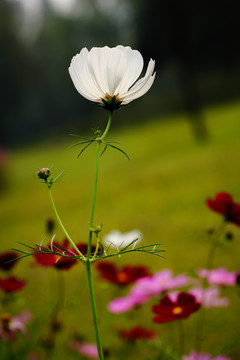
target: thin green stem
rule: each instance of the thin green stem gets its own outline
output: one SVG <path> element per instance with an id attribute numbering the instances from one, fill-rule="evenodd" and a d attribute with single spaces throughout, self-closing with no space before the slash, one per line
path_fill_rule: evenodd
<path id="1" fill-rule="evenodd" d="M 112 112 L 109 112 L 109 116 L 108 121 L 106 128 L 104 132 L 100 138 L 102 140 L 104 139 L 107 134 L 111 124 L 112 116 Z"/>
<path id="2" fill-rule="evenodd" d="M 221 238 L 220 237 L 221 234 L 224 230 L 226 222 L 222 222 L 217 230 L 213 236 L 212 241 L 212 243 L 208 253 L 206 264 L 206 269 L 210 271 L 213 267 L 213 266 L 215 255 L 216 250 L 220 243 Z M 200 351 L 202 343 L 205 337 L 204 330 L 205 323 L 206 319 L 206 308 L 203 306 L 201 311 L 197 333 L 196 340 L 196 344 L 195 346 L 198 351 Z M 207 278 L 203 278 L 202 297 L 202 301 L 204 301 L 205 294 L 204 292 L 207 287 Z"/>
<path id="3" fill-rule="evenodd" d="M 215 237 L 212 239 L 212 243 L 209 251 L 207 260 L 206 267 L 207 270 L 211 270 L 213 266 L 214 258 L 216 250 L 220 242 L 220 236 L 223 231 L 225 227 L 226 222 L 222 222 L 215 234 L 213 236 Z"/>
<path id="4" fill-rule="evenodd" d="M 90 297 L 92 312 L 94 324 L 96 340 L 97 347 L 98 351 L 99 359 L 102 360 L 104 359 L 103 354 L 102 348 L 98 323 L 96 306 L 95 297 L 94 293 L 92 277 L 91 268 L 91 263 L 89 259 L 88 258 L 86 262 L 86 266 L 88 282 Z"/>
<path id="5" fill-rule="evenodd" d="M 98 177 L 99 159 L 99 152 L 100 144 L 101 143 L 97 142 L 96 155 L 95 167 L 95 171 L 94 186 L 92 203 L 90 216 L 89 227 L 88 246 L 87 256 L 87 260 L 90 260 L 91 250 L 92 235 L 92 231 L 91 229 L 93 225 L 94 213 L 95 209 L 96 197 L 97 191 Z"/>
<path id="6" fill-rule="evenodd" d="M 99 248 L 99 239 L 98 234 L 96 234 L 97 240 L 96 248 L 93 256 L 91 260 L 94 261 L 97 255 Z"/>
<path id="7" fill-rule="evenodd" d="M 92 312 L 94 324 L 96 340 L 98 350 L 99 358 L 100 360 L 104 360 L 103 354 L 98 323 L 96 305 L 93 285 L 91 267 L 91 261 L 90 257 L 91 255 L 92 233 L 92 228 L 93 224 L 95 207 L 97 191 L 98 178 L 99 164 L 99 155 L 100 145 L 101 141 L 105 138 L 110 127 L 112 118 L 112 114 L 110 111 L 108 122 L 106 128 L 104 132 L 97 142 L 96 152 L 95 167 L 95 172 L 94 183 L 92 203 L 90 217 L 89 225 L 88 246 L 87 254 L 86 267 L 88 282 L 90 297 Z M 96 250 L 93 257 L 94 260 L 96 255 Z M 97 242 L 97 249 L 99 244 Z"/>
<path id="8" fill-rule="evenodd" d="M 184 320 L 180 319 L 176 322 L 178 323 L 179 341 L 179 358 L 180 360 L 182 355 L 183 355 L 185 347 L 185 337 L 183 321 Z"/>
<path id="9" fill-rule="evenodd" d="M 98 180 L 99 156 L 99 152 L 100 144 L 101 143 L 97 142 L 95 170 L 94 186 L 92 204 L 90 216 L 89 230 L 88 243 L 87 258 L 86 263 L 86 267 L 88 282 L 90 297 L 92 312 L 94 324 L 96 340 L 98 350 L 99 358 L 101 360 L 103 359 L 103 353 L 100 338 L 100 336 L 98 324 L 96 307 L 94 291 L 93 286 L 92 276 L 91 269 L 91 261 L 90 257 L 91 253 L 92 233 L 91 229 L 93 225 L 94 213 L 96 200 L 97 186 Z"/>
<path id="10" fill-rule="evenodd" d="M 64 226 L 60 218 L 58 213 L 52 196 L 51 190 L 49 187 L 48 190 L 50 199 L 53 209 L 55 215 L 59 224 L 65 235 L 72 245 L 73 247 L 80 256 L 82 260 L 83 260 L 87 259 L 85 257 L 77 247 L 74 242 L 71 238 Z"/>

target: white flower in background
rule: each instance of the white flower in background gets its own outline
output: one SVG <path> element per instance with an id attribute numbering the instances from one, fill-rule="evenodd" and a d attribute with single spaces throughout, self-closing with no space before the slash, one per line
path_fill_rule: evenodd
<path id="1" fill-rule="evenodd" d="M 109 111 L 113 111 L 122 106 L 142 96 L 149 90 L 153 83 L 155 77 L 154 68 L 155 62 L 150 58 L 145 76 L 141 78 L 137 81 L 143 69 L 143 59 L 140 52 L 132 49 L 128 46 L 119 45 L 112 48 L 106 47 L 93 47 L 89 52 L 86 47 L 82 49 L 79 54 L 73 57 L 69 68 L 69 72 L 73 82 L 78 92 L 85 98 L 94 102 L 98 103 Z"/>
<path id="2" fill-rule="evenodd" d="M 142 235 L 140 231 L 138 230 L 133 230 L 131 231 L 126 233 L 122 233 L 116 230 L 114 230 L 111 232 L 103 237 L 103 241 L 106 246 L 109 247 L 111 246 L 117 248 L 117 249 L 122 248 L 127 246 L 133 242 L 133 248 L 140 241 L 142 240 Z"/>

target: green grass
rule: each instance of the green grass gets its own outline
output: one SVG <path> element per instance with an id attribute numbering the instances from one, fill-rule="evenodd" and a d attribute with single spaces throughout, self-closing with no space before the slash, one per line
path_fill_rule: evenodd
<path id="1" fill-rule="evenodd" d="M 163 258 L 146 255 L 127 255 L 115 261 L 120 265 L 127 263 L 145 263 L 154 271 L 169 268 L 173 269 L 174 273 L 187 272 L 193 273 L 194 269 L 205 265 L 209 243 L 205 230 L 210 226 L 218 226 L 222 218 L 206 209 L 205 198 L 221 191 L 229 192 L 240 202 L 240 168 L 239 164 L 240 148 L 240 103 L 205 109 L 204 114 L 209 132 L 209 139 L 204 142 L 197 142 L 193 137 L 188 119 L 184 114 L 166 119 L 146 119 L 146 122 L 116 131 L 110 131 L 106 140 L 119 141 L 130 158 L 130 162 L 119 152 L 111 149 L 106 151 L 100 162 L 100 175 L 95 216 L 95 224 L 103 223 L 103 235 L 114 229 L 124 232 L 139 228 L 142 232 L 146 243 L 160 242 L 166 251 Z M 76 139 L 67 137 L 66 139 L 54 144 L 39 144 L 33 147 L 12 152 L 9 167 L 9 187 L 1 196 L 0 220 L 1 224 L 1 250 L 18 247 L 18 241 L 31 245 L 38 243 L 46 236 L 44 226 L 46 218 L 53 217 L 46 187 L 33 175 L 38 168 L 54 165 L 56 175 L 64 169 L 65 177 L 53 186 L 53 196 L 61 218 L 72 237 L 77 242 L 87 240 L 94 170 L 94 146 L 88 149 L 77 159 L 79 148 L 70 148 Z M 56 297 L 56 275 L 53 269 L 44 269 L 31 266 L 33 259 L 26 259 L 16 266 L 16 271 L 20 276 L 28 278 L 28 285 L 17 299 L 16 309 L 30 308 L 35 317 L 32 327 L 34 329 L 33 344 L 44 331 Z M 61 314 L 65 330 L 58 338 L 59 345 L 52 359 L 62 359 L 65 348 L 64 342 L 75 329 L 86 336 L 88 341 L 94 341 L 87 286 L 83 266 L 79 265 L 64 275 L 66 279 L 66 305 Z M 162 325 L 151 325 L 150 304 L 135 312 L 131 316 L 114 316 L 106 312 L 106 303 L 119 294 L 112 287 L 99 282 L 96 275 L 96 292 L 104 346 L 119 345 L 115 330 L 121 327 L 128 327 L 137 322 L 158 330 L 163 342 L 171 337 L 170 345 L 177 350 L 177 342 L 174 324 Z M 231 307 L 224 309 L 215 309 L 210 311 L 208 329 L 210 333 L 203 346 L 206 351 L 223 351 L 235 360 L 239 359 L 240 347 L 234 341 L 240 330 L 239 317 L 238 294 L 235 289 L 230 291 Z M 214 267 L 226 266 L 230 270 L 239 270 L 240 230 L 232 225 L 227 226 L 235 235 L 235 239 L 232 243 L 223 242 L 216 255 Z M 150 351 L 140 344 L 136 349 L 139 359 L 150 359 L 146 353 Z M 190 340 L 192 331 L 191 327 L 198 321 L 193 319 L 187 326 L 187 332 Z M 56 239 L 62 239 L 61 229 L 56 228 Z M 135 355 L 125 355 L 126 359 L 132 359 Z M 124 114 L 125 109 L 118 117 L 119 121 Z M 192 348 L 189 340 L 187 350 Z"/>

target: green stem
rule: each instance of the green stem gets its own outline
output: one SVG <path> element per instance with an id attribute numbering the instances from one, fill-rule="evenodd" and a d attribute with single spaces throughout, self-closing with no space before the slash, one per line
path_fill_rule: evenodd
<path id="1" fill-rule="evenodd" d="M 181 359 L 182 354 L 183 356 L 185 345 L 185 339 L 184 328 L 183 321 L 184 320 L 180 319 L 176 322 L 178 323 L 179 339 L 179 359 Z"/>
<path id="2" fill-rule="evenodd" d="M 86 262 L 86 266 L 88 282 L 90 297 L 92 312 L 94 324 L 96 340 L 99 358 L 101 360 L 103 360 L 104 359 L 103 354 L 101 342 L 100 338 L 100 334 L 99 329 L 97 317 L 96 305 L 94 292 L 93 285 L 91 269 L 91 263 L 89 259 L 88 258 Z"/>
<path id="3" fill-rule="evenodd" d="M 94 261 L 97 255 L 99 247 L 99 239 L 98 234 L 96 234 L 97 240 L 96 248 L 94 254 L 95 255 L 93 255 L 91 260 Z"/>
<path id="4" fill-rule="evenodd" d="M 101 143 L 97 142 L 96 154 L 95 171 L 94 186 L 92 203 L 90 216 L 89 227 L 88 246 L 87 256 L 87 260 L 90 260 L 91 250 L 92 235 L 92 231 L 91 229 L 93 225 L 94 214 L 95 208 L 96 199 L 97 189 L 98 177 L 99 159 L 99 152 L 100 144 Z"/>
<path id="5" fill-rule="evenodd" d="M 112 112 L 109 112 L 109 116 L 108 121 L 106 128 L 104 132 L 100 138 L 102 140 L 104 139 L 107 134 L 111 124 L 112 116 Z"/>
<path id="6" fill-rule="evenodd" d="M 220 236 L 223 231 L 225 227 L 225 222 L 222 222 L 217 230 L 213 236 L 212 242 L 207 258 L 206 265 L 206 269 L 210 271 L 213 267 L 214 259 L 216 250 L 219 245 L 221 240 Z M 206 308 L 202 306 L 199 322 L 198 331 L 197 329 L 196 343 L 195 348 L 199 351 L 200 351 L 202 343 L 205 337 L 204 330 L 205 323 L 206 319 Z M 204 299 L 204 291 L 207 287 L 207 278 L 203 278 L 203 287 L 202 291 L 203 297 L 202 302 Z"/>
<path id="7" fill-rule="evenodd" d="M 103 354 L 98 323 L 97 316 L 95 297 L 94 293 L 92 277 L 91 268 L 91 258 L 90 260 L 91 252 L 92 234 L 92 230 L 94 215 L 96 199 L 98 179 L 99 161 L 99 153 L 100 145 L 101 141 L 105 138 L 110 127 L 112 118 L 112 114 L 110 111 L 108 122 L 106 128 L 104 132 L 97 142 L 96 154 L 95 167 L 95 173 L 94 184 L 92 204 L 91 209 L 89 225 L 88 246 L 87 254 L 86 267 L 88 282 L 92 312 L 94 324 L 97 347 L 100 360 L 104 360 Z M 93 257 L 95 260 L 96 251 Z M 98 242 L 97 245 L 98 248 Z"/>
<path id="8" fill-rule="evenodd" d="M 100 144 L 101 143 L 97 142 L 96 156 L 95 169 L 95 175 L 94 184 L 93 197 L 91 210 L 90 217 L 89 229 L 88 246 L 86 265 L 86 267 L 88 282 L 90 297 L 92 312 L 94 324 L 96 340 L 98 350 L 99 358 L 101 360 L 103 359 L 103 353 L 100 338 L 97 316 L 95 297 L 94 293 L 92 277 L 91 268 L 91 261 L 90 257 L 91 253 L 92 231 L 91 229 L 93 225 L 94 212 L 95 208 L 96 198 L 97 189 L 98 177 L 98 171 L 99 165 L 98 167 L 99 159 L 99 150 Z"/>
<path id="9" fill-rule="evenodd" d="M 51 190 L 52 189 L 48 188 L 50 200 L 53 208 L 54 213 L 60 226 L 68 240 L 69 240 L 73 247 L 80 256 L 82 260 L 85 260 L 85 257 L 77 247 L 71 238 L 64 226 L 60 218 L 58 213 L 52 196 Z"/>
<path id="10" fill-rule="evenodd" d="M 209 251 L 207 260 L 206 267 L 207 270 L 211 270 L 213 266 L 213 263 L 216 250 L 219 244 L 221 239 L 220 240 L 220 235 L 223 231 L 225 226 L 225 222 L 222 222 L 215 234 L 213 239 L 212 244 Z"/>

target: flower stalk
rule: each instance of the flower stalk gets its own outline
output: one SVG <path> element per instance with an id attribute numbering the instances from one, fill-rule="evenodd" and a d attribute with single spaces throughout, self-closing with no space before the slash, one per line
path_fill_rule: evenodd
<path id="1" fill-rule="evenodd" d="M 77 247 L 72 239 L 65 228 L 62 222 L 58 213 L 52 196 L 51 189 L 48 185 L 48 191 L 50 199 L 53 209 L 54 213 L 59 224 L 65 235 L 72 245 L 73 247 L 79 255 L 80 255 L 81 259 L 85 261 L 86 259 L 85 257 Z"/>
<path id="2" fill-rule="evenodd" d="M 94 185 L 93 192 L 92 204 L 91 208 L 89 226 L 88 245 L 86 265 L 87 276 L 89 289 L 92 312 L 95 330 L 96 341 L 98 350 L 99 358 L 101 360 L 103 359 L 103 354 L 98 323 L 96 306 L 95 297 L 92 278 L 91 265 L 91 258 L 90 260 L 91 250 L 92 238 L 93 230 L 92 232 L 94 216 L 96 200 L 97 190 L 98 179 L 99 165 L 99 156 L 100 144 L 107 134 L 111 124 L 112 116 L 112 112 L 109 112 L 109 117 L 107 125 L 105 130 L 102 135 L 97 142 L 96 150 L 95 169 Z M 97 238 L 97 245 L 95 253 L 93 257 L 93 261 L 95 258 L 99 243 L 98 242 L 98 236 Z"/>
<path id="3" fill-rule="evenodd" d="M 184 354 L 185 350 L 185 338 L 184 325 L 182 319 L 180 319 L 176 322 L 178 323 L 179 341 L 179 359 L 181 359 L 181 356 Z"/>
<path id="4" fill-rule="evenodd" d="M 215 255 L 216 250 L 220 243 L 221 237 L 220 237 L 223 231 L 224 231 L 225 225 L 226 223 L 223 221 L 215 232 L 213 236 L 212 242 L 208 253 L 206 264 L 206 269 L 210 271 L 213 267 L 213 266 Z M 202 310 L 197 331 L 196 341 L 196 345 L 195 346 L 198 351 L 200 351 L 202 343 L 204 340 L 205 336 L 204 332 L 204 328 L 206 320 L 206 310 L 203 306 Z M 203 281 L 203 295 L 204 291 L 207 287 L 207 279 L 206 277 Z"/>

